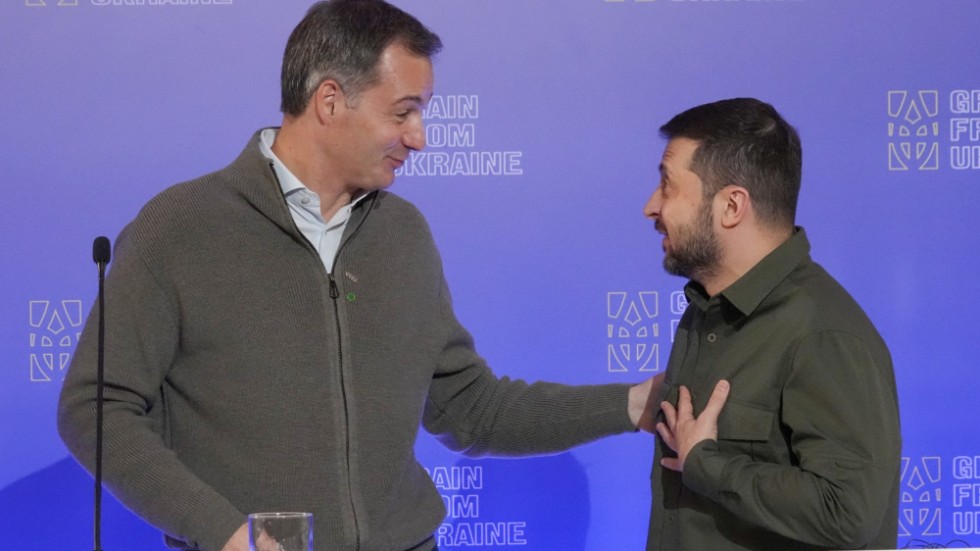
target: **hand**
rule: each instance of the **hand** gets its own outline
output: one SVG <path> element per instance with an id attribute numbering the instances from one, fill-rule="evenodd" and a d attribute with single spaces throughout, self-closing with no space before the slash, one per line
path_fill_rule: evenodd
<path id="1" fill-rule="evenodd" d="M 717 421 L 729 393 L 730 385 L 726 380 L 720 380 L 716 385 L 704 410 L 698 418 L 694 418 L 690 392 L 685 386 L 680 386 L 677 410 L 667 401 L 660 403 L 667 423 L 657 423 L 656 429 L 662 440 L 678 455 L 674 458 L 663 457 L 660 462 L 663 467 L 674 471 L 683 472 L 684 463 L 691 449 L 703 440 L 717 440 Z"/>
<path id="2" fill-rule="evenodd" d="M 263 530 L 257 537 L 255 543 L 256 551 L 283 551 L 283 546 L 270 536 Z"/>
<path id="3" fill-rule="evenodd" d="M 249 542 L 248 527 L 247 523 L 241 526 L 232 536 L 222 549 L 222 551 L 249 551 Z"/>
<path id="4" fill-rule="evenodd" d="M 638 428 L 651 433 L 655 430 L 654 418 L 658 408 L 654 402 L 659 394 L 664 377 L 663 372 L 643 382 L 630 388 L 628 409 L 630 418 L 634 425 Z"/>

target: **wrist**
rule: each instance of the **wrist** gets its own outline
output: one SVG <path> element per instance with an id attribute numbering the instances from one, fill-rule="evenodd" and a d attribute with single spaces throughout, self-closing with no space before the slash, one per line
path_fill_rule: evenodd
<path id="1" fill-rule="evenodd" d="M 664 372 L 629 388 L 628 411 L 629 418 L 635 429 L 640 429 L 650 432 L 655 432 L 655 416 L 659 408 L 660 392 L 664 377 Z"/>
<path id="2" fill-rule="evenodd" d="M 221 551 L 249 551 L 248 525 L 245 523 L 239 527 L 224 546 Z"/>
<path id="3" fill-rule="evenodd" d="M 647 383 L 642 383 L 629 388 L 628 402 L 627 406 L 629 418 L 634 428 L 639 429 L 641 420 L 645 407 L 647 394 L 642 387 Z"/>

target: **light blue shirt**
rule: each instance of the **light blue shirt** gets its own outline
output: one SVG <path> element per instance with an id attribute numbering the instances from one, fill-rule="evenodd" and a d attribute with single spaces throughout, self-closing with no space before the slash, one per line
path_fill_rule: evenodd
<path id="1" fill-rule="evenodd" d="M 277 134 L 277 129 L 267 128 L 262 131 L 260 137 L 260 150 L 263 155 L 272 161 L 284 196 L 295 224 L 304 236 L 316 249 L 327 272 L 331 273 L 334 260 L 341 244 L 341 240 L 353 207 L 367 195 L 362 194 L 335 213 L 328 222 L 322 218 L 320 197 L 304 185 L 273 152 L 271 148 Z"/>

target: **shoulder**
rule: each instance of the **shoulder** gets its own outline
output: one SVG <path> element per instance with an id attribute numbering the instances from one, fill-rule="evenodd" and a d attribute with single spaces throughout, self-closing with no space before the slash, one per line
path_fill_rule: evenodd
<path id="1" fill-rule="evenodd" d="M 270 162 L 261 155 L 256 144 L 257 138 L 253 138 L 238 157 L 225 167 L 186 181 L 168 187 L 147 202 L 136 220 L 149 219 L 166 227 L 169 222 L 200 218 L 210 212 L 213 219 L 216 213 L 227 213 L 231 210 L 246 208 L 250 205 L 264 207 L 271 201 L 281 200 L 281 193 L 275 182 Z"/>
<path id="2" fill-rule="evenodd" d="M 200 247 L 203 242 L 233 231 L 233 226 L 249 212 L 253 210 L 249 201 L 241 191 L 242 187 L 231 168 L 225 168 L 166 188 L 150 199 L 121 233 L 116 247 L 131 254 L 136 254 L 151 263 L 164 262 L 169 258 L 183 255 L 188 251 Z"/>
<path id="3" fill-rule="evenodd" d="M 795 297 L 793 310 L 803 324 L 805 336 L 821 340 L 832 335 L 835 340 L 858 342 L 868 349 L 878 354 L 887 354 L 887 347 L 868 315 L 850 293 L 818 263 L 809 260 L 793 272 L 788 279 L 788 284 L 791 288 L 791 294 Z"/>
<path id="4" fill-rule="evenodd" d="M 409 219 L 416 219 L 424 222 L 424 217 L 421 212 L 414 204 L 402 197 L 389 191 L 383 190 L 377 192 L 377 196 L 374 202 L 374 207 L 377 211 L 382 212 L 388 215 L 401 217 Z M 370 201 L 372 198 L 366 198 L 365 201 Z"/>
<path id="5" fill-rule="evenodd" d="M 870 323 L 862 308 L 848 291 L 818 263 L 808 260 L 791 273 L 787 280 L 788 287 L 802 309 L 814 316 L 814 323 L 827 326 L 832 329 L 846 327 L 855 323 Z"/>
<path id="6" fill-rule="evenodd" d="M 170 186 L 159 193 L 146 203 L 133 221 L 134 225 L 145 231 L 151 231 L 155 228 L 160 231 L 165 231 L 176 226 L 184 226 L 188 219 L 196 219 L 238 197 L 230 183 L 229 169 L 226 168 L 197 178 Z"/>
<path id="7" fill-rule="evenodd" d="M 411 202 L 393 193 L 384 190 L 378 191 L 375 198 L 368 197 L 363 201 L 364 207 L 372 209 L 370 216 L 375 220 L 386 226 L 392 227 L 401 233 L 410 233 L 414 231 L 420 231 L 427 235 L 431 236 L 428 223 L 421 211 Z"/>

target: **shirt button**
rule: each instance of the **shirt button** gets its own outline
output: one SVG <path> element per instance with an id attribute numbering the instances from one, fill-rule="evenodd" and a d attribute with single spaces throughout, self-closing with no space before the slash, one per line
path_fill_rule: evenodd
<path id="1" fill-rule="evenodd" d="M 309 204 L 310 203 L 310 199 L 305 197 L 301 199 L 301 203 L 305 205 Z"/>
<path id="2" fill-rule="evenodd" d="M 714 333 L 710 333 L 707 335 L 707 339 L 709 343 L 714 343 L 717 339 L 717 335 Z"/>

